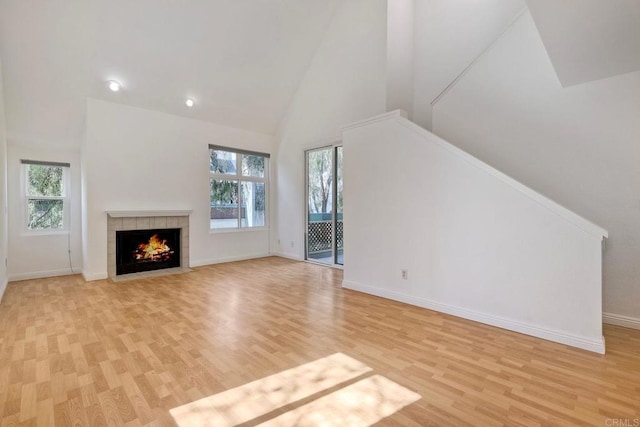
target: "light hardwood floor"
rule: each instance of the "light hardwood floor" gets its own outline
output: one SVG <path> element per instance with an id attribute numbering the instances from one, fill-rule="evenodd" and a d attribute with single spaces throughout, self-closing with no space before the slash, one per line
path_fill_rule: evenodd
<path id="1" fill-rule="evenodd" d="M 0 425 L 176 425 L 170 410 L 200 399 L 217 395 L 230 389 L 245 390 L 247 383 L 284 372 L 339 352 L 371 369 L 365 375 L 358 371 L 345 381 L 275 409 L 268 407 L 243 425 L 257 425 L 323 398 L 375 375 L 417 393 L 421 398 L 380 421 L 380 425 L 422 426 L 429 425 L 592 425 L 603 426 L 640 424 L 640 331 L 605 325 L 607 354 L 603 356 L 341 288 L 342 271 L 274 257 L 198 268 L 187 274 L 117 283 L 102 281 L 85 283 L 79 275 L 10 283 L 0 307 Z M 261 396 L 246 396 L 252 403 Z"/>

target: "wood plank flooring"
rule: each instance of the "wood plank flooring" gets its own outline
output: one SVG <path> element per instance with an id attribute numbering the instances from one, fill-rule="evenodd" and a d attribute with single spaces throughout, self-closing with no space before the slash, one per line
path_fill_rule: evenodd
<path id="1" fill-rule="evenodd" d="M 605 325 L 607 354 L 603 356 L 341 288 L 342 271 L 275 257 L 196 268 L 192 273 L 116 283 L 101 281 L 85 283 L 79 275 L 10 283 L 0 306 L 0 425 L 118 426 L 177 425 L 169 410 L 341 352 L 372 369 L 370 373 L 419 394 L 421 398 L 380 421 L 378 425 L 424 426 L 429 425 L 515 426 L 554 425 L 640 425 L 640 331 Z M 252 425 L 290 417 L 289 411 L 327 399 L 342 386 L 336 386 L 246 423 Z"/>

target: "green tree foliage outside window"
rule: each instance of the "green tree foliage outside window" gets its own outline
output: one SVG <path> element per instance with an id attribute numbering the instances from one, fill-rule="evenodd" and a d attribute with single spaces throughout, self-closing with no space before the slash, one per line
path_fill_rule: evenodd
<path id="1" fill-rule="evenodd" d="M 210 150 L 210 172 L 218 174 L 223 174 L 236 175 L 236 153 L 227 151 L 219 150 Z"/>
<path id="2" fill-rule="evenodd" d="M 233 205 L 238 203 L 238 181 L 222 180 L 213 179 L 215 180 L 211 180 L 211 203 L 213 207 L 217 205 L 222 206 Z"/>
<path id="3" fill-rule="evenodd" d="M 313 151 L 309 153 L 308 161 L 309 175 L 309 213 L 327 213 L 331 212 L 332 186 L 333 180 L 332 149 L 323 149 L 321 150 Z"/>
<path id="4" fill-rule="evenodd" d="M 212 179 L 210 182 L 210 201 L 212 206 L 219 206 L 238 203 L 238 181 Z M 210 150 L 210 173 L 236 175 L 236 154 L 234 153 L 218 150 Z"/>
<path id="5" fill-rule="evenodd" d="M 27 166 L 27 183 L 26 187 L 27 205 L 27 228 L 33 230 L 60 229 L 64 228 L 64 198 L 65 194 L 64 181 L 64 172 L 63 167 L 58 166 L 35 165 L 31 164 Z"/>
<path id="6" fill-rule="evenodd" d="M 309 213 L 317 213 L 326 214 L 331 212 L 333 201 L 333 188 L 334 182 L 333 175 L 334 171 L 333 164 L 334 159 L 333 154 L 334 148 L 326 148 L 308 152 L 308 171 Z M 343 212 L 343 182 L 342 177 L 343 161 L 342 146 L 335 149 L 336 154 L 335 159 L 337 166 L 336 192 L 337 196 L 336 207 L 336 212 L 340 214 Z"/>
<path id="7" fill-rule="evenodd" d="M 253 155 L 243 154 L 242 157 L 242 168 L 243 176 L 264 177 L 265 163 L 265 157 Z"/>

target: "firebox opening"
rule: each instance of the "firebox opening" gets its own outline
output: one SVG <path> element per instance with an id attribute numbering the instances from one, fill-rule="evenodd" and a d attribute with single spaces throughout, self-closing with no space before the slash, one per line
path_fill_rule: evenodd
<path id="1" fill-rule="evenodd" d="M 180 267 L 180 251 L 181 229 L 174 229 L 133 230 L 121 231 L 116 231 L 116 275 L 120 275 L 169 268 Z"/>

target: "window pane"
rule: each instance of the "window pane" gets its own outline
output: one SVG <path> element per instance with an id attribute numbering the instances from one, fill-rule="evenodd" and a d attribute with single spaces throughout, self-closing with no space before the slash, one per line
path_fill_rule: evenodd
<path id="1" fill-rule="evenodd" d="M 264 177 L 265 165 L 265 157 L 261 156 L 242 154 L 242 172 L 243 176 L 260 177 Z"/>
<path id="2" fill-rule="evenodd" d="M 265 209 L 266 203 L 265 184 L 261 182 L 242 182 L 241 185 L 242 189 L 243 203 L 241 214 L 242 214 L 242 227 L 261 227 L 265 226 Z"/>
<path id="3" fill-rule="evenodd" d="M 210 228 L 238 228 L 238 181 L 218 180 L 211 180 L 210 205 Z"/>
<path id="4" fill-rule="evenodd" d="M 236 153 L 227 151 L 217 150 L 210 150 L 210 171 L 213 173 L 217 173 L 234 175 L 237 174 L 236 161 Z"/>
<path id="5" fill-rule="evenodd" d="M 63 186 L 63 167 L 57 166 L 27 165 L 27 196 L 54 196 L 58 197 L 63 196 L 64 187 Z"/>
<path id="6" fill-rule="evenodd" d="M 28 229 L 40 230 L 45 229 L 59 229 L 63 228 L 63 200 L 39 199 L 29 199 L 27 207 L 28 211 Z"/>
<path id="7" fill-rule="evenodd" d="M 331 216 L 333 203 L 333 171 L 332 148 L 327 148 L 308 152 L 308 169 L 309 221 L 321 221 L 331 220 Z"/>

